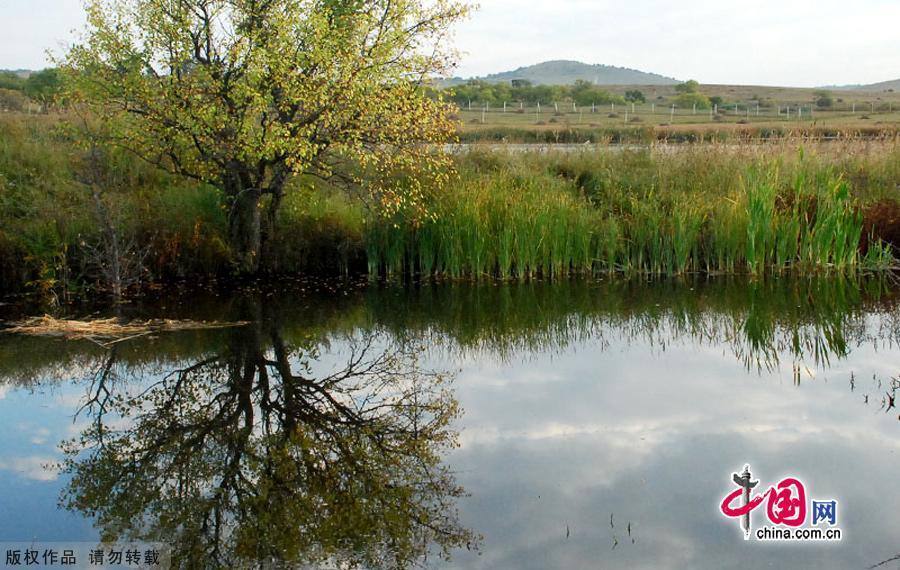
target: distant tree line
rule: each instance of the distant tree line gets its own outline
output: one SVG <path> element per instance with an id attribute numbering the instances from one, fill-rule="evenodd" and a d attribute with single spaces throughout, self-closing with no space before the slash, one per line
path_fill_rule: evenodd
<path id="1" fill-rule="evenodd" d="M 527 106 L 550 105 L 563 102 L 576 104 L 581 107 L 600 105 L 635 103 L 646 103 L 647 99 L 643 92 L 637 89 L 627 90 L 624 95 L 615 94 L 588 81 L 578 80 L 572 85 L 534 85 L 524 80 L 516 80 L 509 83 L 492 83 L 480 80 L 473 80 L 464 84 L 440 90 L 441 94 L 461 108 L 466 108 L 470 105 L 479 107 L 486 105 L 497 107 L 505 104 L 523 104 Z M 695 79 L 675 86 L 676 96 L 672 101 L 679 108 L 711 109 L 714 104 L 722 104 L 723 100 L 719 97 L 712 99 L 700 92 L 700 85 Z"/>
<path id="2" fill-rule="evenodd" d="M 466 108 L 470 102 L 474 105 L 482 105 L 501 106 L 505 103 L 510 104 L 522 103 L 528 106 L 549 105 L 559 102 L 573 102 L 579 106 L 588 106 L 615 103 L 624 104 L 630 100 L 638 102 L 645 100 L 641 91 L 630 91 L 628 97 L 614 94 L 587 81 L 579 80 L 573 85 L 534 85 L 527 81 L 519 80 L 510 84 L 502 83 L 491 83 L 484 81 L 474 80 L 465 84 L 441 90 L 442 95 L 462 108 Z"/>

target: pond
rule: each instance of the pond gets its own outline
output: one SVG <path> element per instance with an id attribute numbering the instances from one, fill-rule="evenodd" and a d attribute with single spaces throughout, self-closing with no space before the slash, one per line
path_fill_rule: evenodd
<path id="1" fill-rule="evenodd" d="M 179 291 L 121 306 L 117 313 L 128 318 L 183 318 L 250 323 L 229 329 L 159 333 L 103 347 L 94 342 L 0 335 L 0 537 L 5 541 L 79 542 L 139 540 L 169 544 L 176 560 L 212 567 L 284 560 L 288 565 L 461 568 L 844 568 L 899 568 L 900 495 L 896 480 L 900 458 L 900 412 L 894 400 L 900 381 L 900 288 L 881 280 L 704 278 L 650 282 L 607 280 L 548 283 L 396 285 L 300 283 L 228 293 Z M 789 476 L 801 481 L 810 500 L 835 500 L 840 541 L 745 541 L 739 518 L 725 517 L 720 506 L 748 464 L 759 495 Z M 751 514 L 752 531 L 772 526 L 764 504 Z M 4 306 L 0 318 L 15 318 L 21 307 Z"/>

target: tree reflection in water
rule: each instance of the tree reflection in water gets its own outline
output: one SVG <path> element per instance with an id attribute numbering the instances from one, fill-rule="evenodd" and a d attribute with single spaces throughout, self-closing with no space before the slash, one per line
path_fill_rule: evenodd
<path id="1" fill-rule="evenodd" d="M 266 560 L 325 565 L 409 566 L 434 550 L 445 553 L 474 539 L 456 520 L 454 503 L 462 492 L 440 461 L 455 441 L 451 423 L 459 412 L 446 378 L 419 369 L 416 347 L 427 341 L 432 356 L 454 363 L 465 357 L 507 360 L 542 357 L 575 347 L 593 350 L 636 345 L 648 355 L 676 344 L 714 348 L 742 363 L 750 373 L 778 377 L 790 362 L 796 384 L 804 371 L 826 370 L 858 349 L 893 350 L 900 344 L 900 290 L 891 281 L 824 279 L 569 282 L 403 288 L 371 287 L 350 295 L 318 297 L 285 291 L 270 295 L 199 296 L 185 303 L 184 314 L 167 315 L 158 304 L 135 311 L 137 317 L 170 317 L 258 323 L 243 330 L 186 332 L 125 342 L 109 353 L 90 343 L 0 335 L 0 385 L 35 390 L 61 381 L 79 382 L 89 370 L 91 428 L 68 446 L 71 483 L 63 499 L 66 506 L 95 517 L 106 538 L 138 538 L 174 542 L 186 566 L 208 560 L 212 566 Z M 899 383 L 877 372 L 848 378 L 854 406 L 869 405 L 895 414 Z M 343 336 L 358 338 L 336 369 L 322 370 L 336 355 L 316 350 Z M 139 395 L 124 395 L 137 382 L 147 389 Z"/>
<path id="2" fill-rule="evenodd" d="M 464 493 L 442 462 L 443 454 L 457 443 L 452 423 L 460 412 L 446 376 L 421 369 L 418 346 L 392 342 L 388 336 L 372 333 L 351 341 L 339 370 L 316 379 L 313 370 L 320 355 L 314 346 L 290 346 L 273 323 L 233 332 L 225 349 L 157 378 L 138 395 L 107 394 L 111 365 L 100 368 L 88 410 L 95 420 L 78 438 L 67 443 L 65 469 L 72 477 L 62 499 L 66 507 L 95 517 L 104 540 L 144 540 L 168 542 L 179 565 L 216 567 L 248 564 L 323 564 L 339 566 L 408 567 L 434 552 L 446 557 L 455 547 L 473 547 L 476 537 L 458 522 L 454 502 Z"/>

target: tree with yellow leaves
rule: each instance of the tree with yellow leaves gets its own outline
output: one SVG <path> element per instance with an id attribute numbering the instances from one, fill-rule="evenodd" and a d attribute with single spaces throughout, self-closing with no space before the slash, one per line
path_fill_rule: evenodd
<path id="1" fill-rule="evenodd" d="M 468 7 L 456 0 L 87 0 L 87 25 L 83 39 L 68 52 L 61 64 L 66 79 L 68 103 L 83 105 L 103 121 L 112 142 L 161 167 L 220 189 L 228 209 L 229 233 L 238 271 L 249 274 L 258 271 L 262 244 L 273 228 L 274 219 L 291 175 L 304 174 L 344 183 L 387 214 L 408 207 L 423 212 L 425 180 L 442 184 L 448 176 L 448 160 L 437 145 L 453 136 L 454 128 L 446 105 L 425 95 L 423 85 L 430 77 L 447 72 L 454 55 L 445 45 L 450 26 L 465 16 Z"/>

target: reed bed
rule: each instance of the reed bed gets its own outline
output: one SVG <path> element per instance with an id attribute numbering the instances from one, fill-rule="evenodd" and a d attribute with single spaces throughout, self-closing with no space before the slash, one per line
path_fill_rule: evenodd
<path id="1" fill-rule="evenodd" d="M 609 273 L 671 275 L 701 272 L 739 274 L 887 271 L 896 267 L 892 245 L 880 239 L 878 227 L 864 237 L 864 206 L 874 200 L 895 200 L 900 191 L 900 154 L 895 144 L 876 152 L 847 153 L 777 148 L 743 150 L 709 147 L 675 153 L 655 150 L 549 155 L 474 153 L 459 158 L 459 182 L 432 197 L 432 217 L 423 222 L 401 216 L 368 222 L 365 239 L 371 276 L 425 275 L 461 279 L 533 279 Z"/>

